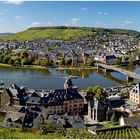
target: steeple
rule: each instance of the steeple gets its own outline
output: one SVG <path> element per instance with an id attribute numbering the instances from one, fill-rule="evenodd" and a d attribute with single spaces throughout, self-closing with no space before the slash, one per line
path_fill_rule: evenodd
<path id="1" fill-rule="evenodd" d="M 66 79 L 66 80 L 64 84 L 64 89 L 68 90 L 71 89 L 72 89 L 73 85 L 73 84 L 70 78 Z"/>

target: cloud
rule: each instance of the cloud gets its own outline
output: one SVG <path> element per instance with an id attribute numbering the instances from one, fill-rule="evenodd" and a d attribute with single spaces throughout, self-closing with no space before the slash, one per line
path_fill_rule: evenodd
<path id="1" fill-rule="evenodd" d="M 29 25 L 27 26 L 30 27 L 34 27 L 47 26 L 52 26 L 52 23 L 50 22 L 33 22 Z"/>
<path id="2" fill-rule="evenodd" d="M 126 20 L 122 23 L 125 25 L 132 24 L 133 22 L 134 21 Z"/>
<path id="3" fill-rule="evenodd" d="M 100 11 L 95 14 L 102 15 L 108 15 L 110 13 L 106 12 L 102 12 Z"/>
<path id="4" fill-rule="evenodd" d="M 99 21 L 97 22 L 96 23 L 97 26 L 101 26 L 103 24 Z"/>
<path id="5" fill-rule="evenodd" d="M 130 20 L 127 20 L 123 21 L 120 25 L 120 27 L 124 27 L 122 28 L 127 27 L 129 26 L 134 22 Z"/>
<path id="6" fill-rule="evenodd" d="M 83 11 L 86 11 L 88 9 L 84 7 L 80 9 Z"/>
<path id="7" fill-rule="evenodd" d="M 20 20 L 22 19 L 22 16 L 14 16 L 15 19 Z"/>
<path id="8" fill-rule="evenodd" d="M 79 26 L 80 24 L 80 19 L 78 18 L 72 18 L 72 20 L 71 18 L 69 22 L 64 25 L 66 26 Z"/>
<path id="9" fill-rule="evenodd" d="M 7 0 L 2 3 L 8 4 L 12 4 L 19 5 L 23 3 L 23 1 L 21 0 Z"/>

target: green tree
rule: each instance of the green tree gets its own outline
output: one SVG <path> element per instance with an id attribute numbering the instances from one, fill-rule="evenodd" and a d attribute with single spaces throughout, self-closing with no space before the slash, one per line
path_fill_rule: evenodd
<path id="1" fill-rule="evenodd" d="M 118 92 L 118 96 L 120 96 L 122 98 L 128 98 L 129 97 L 129 93 L 126 91 L 127 92 L 123 91 L 119 93 Z"/>
<path id="2" fill-rule="evenodd" d="M 31 63 L 30 59 L 29 58 L 25 58 L 21 60 L 21 64 L 24 65 L 30 65 Z"/>
<path id="3" fill-rule="evenodd" d="M 95 92 L 95 96 L 98 100 L 99 99 L 105 100 L 107 96 L 107 95 L 104 91 L 103 93 L 103 89 L 99 86 L 95 86 L 93 89 L 94 94 Z"/>
<path id="4" fill-rule="evenodd" d="M 122 61 L 120 58 L 116 58 L 118 59 L 114 62 L 112 63 L 115 65 L 119 65 L 123 62 Z"/>
<path id="5" fill-rule="evenodd" d="M 8 64 L 9 61 L 11 57 L 9 56 L 5 56 L 2 61 L 4 63 Z"/>
<path id="6" fill-rule="evenodd" d="M 95 95 L 95 93 L 93 91 L 93 87 L 88 87 L 86 91 L 86 98 L 88 101 L 93 100 L 93 99 Z"/>
<path id="7" fill-rule="evenodd" d="M 87 61 L 87 65 L 89 66 L 93 66 L 94 64 L 94 59 L 92 58 L 88 58 Z"/>
<path id="8" fill-rule="evenodd" d="M 2 64 L 4 57 L 5 59 L 5 54 L 1 54 L 0 57 L 0 61 Z"/>
<path id="9" fill-rule="evenodd" d="M 58 126 L 57 124 L 49 120 L 47 120 L 43 126 L 43 132 L 45 133 L 49 131 L 57 130 Z"/>
<path id="10" fill-rule="evenodd" d="M 40 60 L 37 60 L 33 62 L 33 64 L 38 65 L 40 65 Z"/>
<path id="11" fill-rule="evenodd" d="M 59 66 L 64 66 L 65 64 L 65 60 L 63 59 L 59 62 Z"/>
<path id="12" fill-rule="evenodd" d="M 132 64 L 134 63 L 134 60 L 131 56 L 128 60 L 129 63 Z"/>
<path id="13" fill-rule="evenodd" d="M 44 59 L 40 61 L 40 65 L 43 66 L 49 66 L 50 64 L 50 60 L 48 58 L 44 58 Z"/>
<path id="14" fill-rule="evenodd" d="M 66 65 L 67 65 L 71 66 L 72 62 L 72 59 L 70 59 L 66 61 L 65 64 Z"/>
<path id="15" fill-rule="evenodd" d="M 29 55 L 26 50 L 22 50 L 21 53 L 20 57 L 23 58 L 27 58 Z"/>
<path id="16" fill-rule="evenodd" d="M 14 64 L 14 60 L 13 59 L 9 59 L 8 64 L 13 65 Z"/>

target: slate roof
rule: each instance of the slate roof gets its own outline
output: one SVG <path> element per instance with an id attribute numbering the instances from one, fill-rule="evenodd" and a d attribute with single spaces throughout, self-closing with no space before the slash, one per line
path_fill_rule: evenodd
<path id="1" fill-rule="evenodd" d="M 55 90 L 51 93 L 49 93 L 49 95 L 43 98 L 42 97 L 42 102 L 47 104 L 48 105 L 62 105 L 63 103 L 63 101 L 73 100 L 78 99 L 83 99 L 83 97 L 79 94 L 77 89 L 75 88 L 74 90 L 74 88 L 70 90 L 61 89 Z"/>
<path id="2" fill-rule="evenodd" d="M 125 125 L 128 126 L 135 126 L 133 125 L 137 126 L 140 126 L 140 116 L 131 116 L 129 117 L 123 117 Z"/>
<path id="3" fill-rule="evenodd" d="M 60 125 L 63 125 L 68 123 L 72 126 L 76 128 L 81 129 L 84 127 L 84 123 L 83 119 L 79 116 L 75 116 L 66 114 L 61 115 L 53 114 L 55 115 L 51 115 L 47 118 L 50 120 Z"/>
<path id="4" fill-rule="evenodd" d="M 4 107 L 0 109 L 0 112 L 5 112 L 12 111 L 16 111 L 16 112 L 20 110 L 20 109 L 23 107 L 18 105 L 8 106 L 9 105 L 5 106 Z"/>
<path id="5" fill-rule="evenodd" d="M 121 99 L 117 99 L 119 100 L 115 100 L 109 101 L 110 106 L 114 108 L 116 108 L 120 107 L 126 103 Z"/>
<path id="6" fill-rule="evenodd" d="M 13 120 L 11 121 L 13 122 L 19 119 L 19 117 L 22 121 L 24 119 L 25 115 L 25 113 L 23 113 L 12 111 L 11 111 L 7 112 L 7 114 L 5 120 L 6 121 L 9 119 Z"/>

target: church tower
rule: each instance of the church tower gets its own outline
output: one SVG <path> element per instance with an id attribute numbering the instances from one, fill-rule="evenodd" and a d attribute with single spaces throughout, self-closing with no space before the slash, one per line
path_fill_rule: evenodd
<path id="1" fill-rule="evenodd" d="M 73 88 L 73 84 L 70 78 L 66 79 L 66 80 L 64 84 L 64 88 L 65 90 L 69 90 Z"/>

